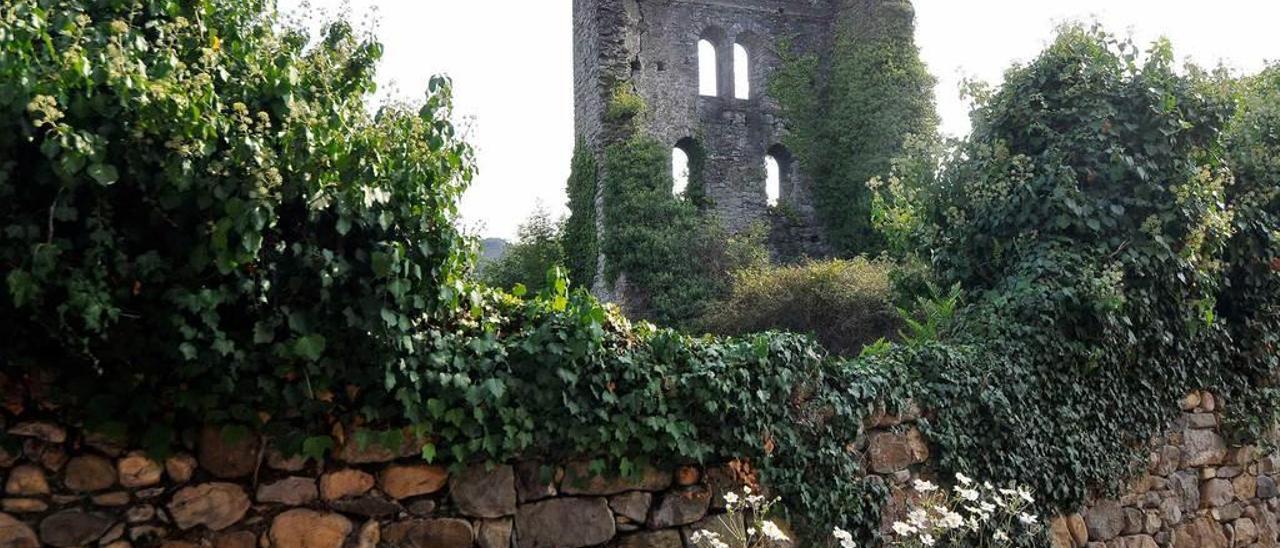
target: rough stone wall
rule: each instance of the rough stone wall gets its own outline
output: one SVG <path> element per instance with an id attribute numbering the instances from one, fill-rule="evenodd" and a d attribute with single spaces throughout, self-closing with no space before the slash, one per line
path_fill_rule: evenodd
<path id="1" fill-rule="evenodd" d="M 767 204 L 764 158 L 772 151 L 779 152 L 786 132 L 780 106 L 766 93 L 770 76 L 781 64 L 778 45 L 786 39 L 796 51 L 825 56 L 830 48 L 838 6 L 849 3 L 832 0 L 574 0 L 575 78 L 576 131 L 597 154 L 627 131 L 610 123 L 604 114 L 615 90 L 620 86 L 642 97 L 648 107 L 640 131 L 674 148 L 682 139 L 693 139 L 705 153 L 705 166 L 700 178 L 714 215 L 733 233 L 759 222 L 771 224 L 775 253 L 783 257 L 824 255 L 828 252 L 817 226 L 808 177 L 792 162 L 784 161 L 780 202 L 789 212 L 781 226 Z M 698 42 L 704 39 L 716 45 L 718 96 L 699 95 Z M 750 98 L 735 99 L 733 57 L 735 44 L 740 44 L 749 52 Z M 604 257 L 600 258 L 595 293 L 606 298 L 618 297 L 616 290 L 603 286 Z M 602 235 L 609 230 L 609 220 L 603 216 L 602 192 L 597 192 L 597 231 Z"/>
<path id="2" fill-rule="evenodd" d="M 0 452 L 5 491 L 0 503 L 0 546 L 7 548 L 53 546 L 271 548 L 371 548 L 377 546 L 430 548 L 503 547 L 683 547 L 691 533 L 700 529 L 720 530 L 725 507 L 723 494 L 753 481 L 750 469 L 739 463 L 710 468 L 684 467 L 671 471 L 649 467 L 632 477 L 605 477 L 592 472 L 587 460 L 550 467 L 534 463 L 495 466 L 475 465 L 457 472 L 421 461 L 420 447 L 408 444 L 393 451 L 377 446 L 344 445 L 325 464 L 285 457 L 254 437 L 231 441 L 209 428 L 189 450 L 161 460 L 76 434 L 49 422 L 23 422 L 7 430 L 21 450 Z"/>
<path id="3" fill-rule="evenodd" d="M 1280 453 L 1268 451 L 1260 445 L 1229 445 L 1220 428 L 1222 408 L 1212 393 L 1204 392 L 1190 395 L 1182 403 L 1183 415 L 1167 437 L 1151 453 L 1145 473 L 1134 482 L 1129 492 L 1118 499 L 1098 499 L 1078 514 L 1056 518 L 1052 523 L 1054 548 L 1148 548 L 1163 547 L 1186 548 L 1255 548 L 1280 546 L 1280 494 L 1277 490 L 1277 480 L 1280 476 Z M 1265 440 L 1272 445 L 1280 440 Z"/>

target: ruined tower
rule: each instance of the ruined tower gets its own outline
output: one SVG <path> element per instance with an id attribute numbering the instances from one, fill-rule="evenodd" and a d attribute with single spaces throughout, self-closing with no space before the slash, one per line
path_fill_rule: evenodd
<path id="1" fill-rule="evenodd" d="M 768 223 L 774 254 L 789 257 L 826 255 L 828 249 L 815 216 L 810 178 L 785 144 L 788 128 L 781 105 L 769 93 L 771 79 L 788 55 L 815 58 L 821 77 L 839 30 L 858 32 L 856 26 L 875 24 L 875 18 L 898 13 L 913 17 L 908 0 L 573 0 L 576 131 L 581 144 L 597 155 L 635 128 L 623 129 L 609 115 L 609 107 L 620 88 L 639 97 L 646 106 L 638 131 L 698 161 L 690 166 L 690 178 L 699 181 L 710 211 L 729 232 L 738 232 L 756 223 Z M 603 192 L 596 192 L 594 221 L 598 238 L 611 230 L 611 221 L 604 215 Z M 607 299 L 618 297 L 612 283 L 601 283 L 607 257 L 599 256 L 594 292 Z M 708 90 L 706 74 L 714 71 L 714 86 Z M 880 10 L 887 3 L 906 9 Z M 777 174 L 767 178 L 766 164 Z M 768 178 L 776 188 L 766 188 Z"/>

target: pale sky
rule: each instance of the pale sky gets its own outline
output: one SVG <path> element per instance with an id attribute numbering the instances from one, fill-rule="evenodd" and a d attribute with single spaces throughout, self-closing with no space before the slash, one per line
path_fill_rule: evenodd
<path id="1" fill-rule="evenodd" d="M 347 9 L 358 20 L 372 17 L 386 52 L 378 73 L 386 95 L 410 100 L 420 96 L 432 74 L 445 73 L 454 79 L 457 110 L 477 151 L 480 173 L 461 204 L 464 225 L 483 235 L 512 238 L 518 225 L 540 204 L 557 215 L 566 213 L 565 187 L 574 140 L 573 127 L 571 0 L 309 0 L 278 0 L 285 14 L 316 14 Z M 1280 0 L 966 0 L 915 0 L 918 22 L 917 42 L 931 71 L 939 80 L 937 95 L 944 131 L 957 136 L 968 132 L 967 106 L 959 99 L 959 81 L 965 76 L 997 84 L 1010 64 L 1031 60 L 1050 40 L 1054 28 L 1064 21 L 1097 19 L 1113 32 L 1131 35 L 1144 46 L 1163 34 L 1173 41 L 1178 56 L 1211 66 L 1221 62 L 1247 73 L 1261 69 L 1267 60 L 1280 60 L 1280 40 L 1275 25 L 1280 19 Z"/>

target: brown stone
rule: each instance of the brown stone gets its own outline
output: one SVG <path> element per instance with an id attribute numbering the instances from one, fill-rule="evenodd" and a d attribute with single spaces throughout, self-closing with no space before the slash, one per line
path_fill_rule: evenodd
<path id="1" fill-rule="evenodd" d="M 379 474 L 378 483 L 383 492 L 395 499 L 401 499 L 434 493 L 442 489 L 448 481 L 449 477 L 448 470 L 440 465 L 390 465 Z"/>
<path id="2" fill-rule="evenodd" d="M 120 485 L 130 488 L 148 487 L 160 483 L 164 469 L 160 463 L 139 452 L 134 452 L 123 458 L 117 464 Z"/>
<path id="3" fill-rule="evenodd" d="M 1230 540 L 1233 546 L 1247 546 L 1259 540 L 1259 531 L 1254 521 L 1249 518 L 1241 518 L 1233 522 L 1230 530 L 1232 537 Z"/>
<path id="4" fill-rule="evenodd" d="M 391 516 L 396 514 L 405 509 L 399 504 L 374 495 L 366 495 L 360 497 L 343 499 L 330 503 L 330 508 L 345 514 L 352 514 L 368 518 L 379 518 Z"/>
<path id="5" fill-rule="evenodd" d="M 8 514 L 0 513 L 0 546 L 7 548 L 39 548 L 40 544 L 35 532 L 26 524 Z"/>
<path id="6" fill-rule="evenodd" d="M 72 458 L 67 464 L 64 479 L 64 484 L 69 490 L 79 492 L 91 492 L 110 488 L 116 483 L 117 473 L 115 466 L 108 459 L 95 455 L 84 455 Z"/>
<path id="7" fill-rule="evenodd" d="M 126 522 L 133 523 L 139 523 L 148 521 L 156 516 L 156 510 L 154 506 L 148 504 L 144 504 L 131 508 L 125 512 Z"/>
<path id="8" fill-rule="evenodd" d="M 12 495 L 27 496 L 48 494 L 50 490 L 44 471 L 34 465 L 19 465 L 11 470 L 5 486 L 6 493 Z"/>
<path id="9" fill-rule="evenodd" d="M 701 473 L 698 467 L 689 465 L 679 467 L 676 471 L 675 480 L 677 485 L 682 486 L 690 486 L 698 483 L 701 477 Z"/>
<path id="10" fill-rule="evenodd" d="M 246 477 L 253 473 L 257 466 L 259 445 L 258 437 L 251 435 L 243 436 L 237 439 L 229 439 L 220 428 L 209 426 L 201 430 L 198 444 L 199 454 L 198 460 L 201 466 L 217 478 L 230 479 Z"/>
<path id="11" fill-rule="evenodd" d="M 357 537 L 354 548 L 378 548 L 381 542 L 381 526 L 379 522 L 375 520 L 368 520 L 361 528 Z"/>
<path id="12" fill-rule="evenodd" d="M 288 477 L 269 484 L 260 485 L 256 494 L 256 500 L 260 503 L 277 503 L 292 506 L 299 506 L 312 502 L 318 498 L 317 484 L 315 479 L 304 477 Z"/>
<path id="13" fill-rule="evenodd" d="M 924 462 L 928 456 L 928 450 L 918 429 L 912 428 L 904 433 L 885 431 L 876 432 L 871 434 L 868 439 L 869 443 L 867 453 L 872 471 L 879 474 L 892 474 L 906 469 L 912 465 Z"/>
<path id="14" fill-rule="evenodd" d="M 1056 516 L 1050 522 L 1050 532 L 1051 548 L 1075 548 L 1075 543 L 1065 516 Z"/>
<path id="15" fill-rule="evenodd" d="M 41 513 L 47 511 L 50 506 L 45 502 L 38 499 L 12 498 L 7 498 L 0 502 L 0 507 L 4 512 L 17 513 Z"/>
<path id="16" fill-rule="evenodd" d="M 23 437 L 32 437 L 50 443 L 57 444 L 61 444 L 65 442 L 67 437 L 66 430 L 60 426 L 49 422 L 33 421 L 20 423 L 9 429 L 8 433 L 12 435 Z"/>
<path id="17" fill-rule="evenodd" d="M 258 544 L 257 536 L 251 531 L 245 531 L 224 532 L 219 534 L 213 538 L 213 548 L 256 548 Z"/>
<path id="18" fill-rule="evenodd" d="M 103 514 L 89 513 L 78 510 L 67 510 L 50 515 L 39 523 L 39 537 L 42 542 L 49 545 L 59 547 L 71 547 L 85 545 L 98 540 L 109 530 L 114 523 L 112 518 Z"/>
<path id="19" fill-rule="evenodd" d="M 250 506 L 249 497 L 239 485 L 228 483 L 208 483 L 180 489 L 173 497 L 168 505 L 169 513 L 178 527 L 185 530 L 202 524 L 215 532 L 229 527 L 242 519 Z"/>
<path id="20" fill-rule="evenodd" d="M 710 490 L 703 486 L 696 486 L 674 490 L 665 494 L 650 514 L 647 521 L 648 527 L 652 529 L 662 529 L 690 524 L 701 520 L 706 514 L 709 507 L 711 495 Z"/>
<path id="21" fill-rule="evenodd" d="M 288 472 L 298 472 L 303 470 L 306 466 L 307 458 L 300 455 L 285 456 L 282 452 L 274 448 L 268 448 L 266 461 L 268 467 L 272 469 Z"/>
<path id="22" fill-rule="evenodd" d="M 1121 534 L 1124 529 L 1125 523 L 1124 513 L 1121 507 L 1117 502 L 1109 500 L 1103 500 L 1096 503 L 1084 512 L 1083 517 L 1087 528 L 1089 540 L 1094 542 L 1111 540 Z"/>
<path id="23" fill-rule="evenodd" d="M 383 444 L 380 435 L 370 436 L 366 443 L 362 446 L 360 442 L 363 437 L 359 431 L 347 436 L 334 453 L 334 460 L 351 464 L 368 464 L 387 463 L 399 458 L 416 456 L 420 455 L 425 442 L 414 436 L 411 429 L 403 429 L 402 434 L 402 440 L 399 447 L 388 447 Z"/>
<path id="24" fill-rule="evenodd" d="M 383 542 L 392 546 L 407 548 L 470 548 L 475 541 L 475 535 L 468 521 L 457 519 L 430 519 L 396 522 L 389 525 L 383 530 Z"/>
<path id="25" fill-rule="evenodd" d="M 1174 529 L 1171 547 L 1176 548 L 1229 548 L 1229 543 L 1220 524 L 1207 517 L 1202 517 Z"/>
<path id="26" fill-rule="evenodd" d="M 518 509 L 515 524 L 517 544 L 518 548 L 538 548 L 554 546 L 558 548 L 578 548 L 602 544 L 612 539 L 616 533 L 614 518 L 605 498 L 558 498 L 522 505 Z"/>
<path id="27" fill-rule="evenodd" d="M 512 518 L 504 518 L 481 521 L 476 536 L 476 541 L 479 548 L 510 548 L 511 544 L 514 527 L 514 523 Z"/>
<path id="28" fill-rule="evenodd" d="M 1253 475 L 1244 474 L 1236 477 L 1232 481 L 1233 489 L 1237 497 L 1241 500 L 1250 500 L 1256 497 L 1258 481 Z"/>
<path id="29" fill-rule="evenodd" d="M 1201 508 L 1213 508 L 1225 506 L 1235 500 L 1235 493 L 1231 482 L 1223 479 L 1212 479 L 1202 483 L 1200 489 Z"/>
<path id="30" fill-rule="evenodd" d="M 67 463 L 69 456 L 63 447 L 59 445 L 42 444 L 43 446 L 39 452 L 38 460 L 43 467 L 51 472 L 58 472 Z"/>
<path id="31" fill-rule="evenodd" d="M 131 501 L 129 492 L 123 491 L 116 491 L 114 492 L 99 494 L 92 497 L 93 503 L 99 506 L 116 507 L 128 505 Z"/>
<path id="32" fill-rule="evenodd" d="M 165 472 L 172 481 L 179 484 L 188 482 L 193 476 L 198 464 L 195 458 L 191 455 L 183 453 L 174 455 L 166 459 L 165 464 Z"/>
<path id="33" fill-rule="evenodd" d="M 375 483 L 373 476 L 363 471 L 355 469 L 345 469 L 324 474 L 320 479 L 320 494 L 324 500 L 332 501 L 347 497 L 352 497 L 362 495 L 372 489 Z"/>
<path id="34" fill-rule="evenodd" d="M 469 466 L 449 479 L 451 496 L 456 506 L 464 515 L 482 518 L 496 518 L 514 515 L 516 510 L 516 498 L 514 472 L 511 466 L 503 465 L 490 467 L 486 465 L 477 464 Z"/>
<path id="35" fill-rule="evenodd" d="M 592 496 L 611 495 L 633 490 L 652 491 L 662 491 L 672 484 L 673 478 L 670 472 L 663 471 L 651 466 L 642 466 L 632 474 L 623 475 L 607 471 L 600 473 L 593 471 L 590 461 L 576 461 L 565 467 L 565 475 L 561 485 L 561 493 L 569 495 L 588 495 Z"/>
<path id="36" fill-rule="evenodd" d="M 280 514 L 273 520 L 268 533 L 272 548 L 341 548 L 354 528 L 350 520 L 336 513 L 323 513 L 308 509 L 293 509 Z"/>

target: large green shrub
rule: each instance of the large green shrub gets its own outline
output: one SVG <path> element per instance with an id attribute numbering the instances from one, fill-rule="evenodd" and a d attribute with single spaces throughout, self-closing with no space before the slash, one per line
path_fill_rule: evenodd
<path id="1" fill-rule="evenodd" d="M 893 307 L 889 264 L 860 259 L 815 261 L 797 265 L 765 266 L 734 272 L 730 295 L 710 305 L 701 326 L 713 333 L 736 335 L 773 330 L 812 334 L 827 350 L 840 355 L 855 356 L 866 346 L 881 339 L 894 337 L 898 327 L 898 316 Z"/>
<path id="2" fill-rule="evenodd" d="M 461 280 L 467 260 L 453 223 L 456 200 L 472 174 L 471 151 L 449 124 L 450 94 L 447 81 L 435 79 L 421 108 L 389 106 L 371 116 L 366 104 L 381 46 L 359 37 L 344 22 L 331 25 L 314 45 L 302 30 L 280 30 L 265 2 L 82 1 L 19 0 L 0 7 L 0 258 L 8 288 L 0 300 L 6 370 L 36 370 L 56 377 L 59 397 L 92 420 L 156 426 L 150 437 L 163 441 L 167 416 L 256 423 L 259 413 L 356 413 L 378 418 L 393 409 L 390 398 L 347 399 L 348 389 L 386 385 L 388 364 L 411 368 L 426 358 L 424 332 L 471 306 Z"/>
<path id="3" fill-rule="evenodd" d="M 549 270 L 566 265 L 563 222 L 554 220 L 546 210 L 538 209 L 518 228 L 517 241 L 509 245 L 501 258 L 479 266 L 481 281 L 492 287 L 510 289 L 519 285 L 532 292 L 542 291 L 546 286 Z"/>
<path id="4" fill-rule="evenodd" d="M 1263 227 L 1275 219 L 1258 200 L 1235 199 L 1230 141 L 1221 138 L 1235 109 L 1219 77 L 1175 69 L 1169 44 L 1157 43 L 1144 59 L 1133 45 L 1095 30 L 1069 26 L 1037 60 L 1008 72 L 1005 83 L 978 106 L 973 134 L 942 160 L 942 170 L 919 169 L 935 162 L 927 158 L 900 163 L 903 177 L 884 187 L 898 193 L 882 201 L 900 239 L 908 231 L 915 243 L 915 259 L 930 265 L 937 282 L 960 285 L 972 303 L 959 311 L 944 343 L 953 356 L 945 362 L 921 361 L 916 353 L 899 350 L 874 358 L 913 370 L 919 379 L 918 397 L 935 412 L 928 430 L 944 470 L 1015 480 L 1035 487 L 1043 499 L 1063 510 L 1075 510 L 1090 491 L 1118 489 L 1146 454 L 1146 443 L 1172 423 L 1179 399 L 1190 390 L 1209 387 L 1227 396 L 1236 411 L 1277 408 L 1262 384 L 1275 365 L 1274 338 L 1278 327 L 1276 273 L 1265 268 L 1274 240 Z M 1245 125 L 1238 139 L 1261 137 L 1267 133 Z M 1242 218 L 1260 221 L 1251 232 L 1237 226 Z M 1232 310 L 1231 302 L 1250 302 L 1249 310 Z M 1257 188 L 1275 185 L 1262 179 Z"/>

